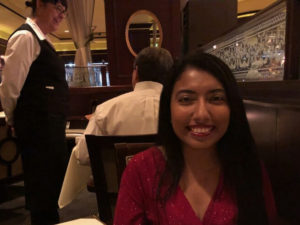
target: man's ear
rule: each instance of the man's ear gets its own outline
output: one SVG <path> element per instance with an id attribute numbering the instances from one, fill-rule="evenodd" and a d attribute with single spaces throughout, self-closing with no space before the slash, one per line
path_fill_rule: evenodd
<path id="1" fill-rule="evenodd" d="M 133 89 L 138 81 L 139 83 L 138 69 L 138 67 L 136 66 L 133 71 L 132 74 L 132 83 Z"/>

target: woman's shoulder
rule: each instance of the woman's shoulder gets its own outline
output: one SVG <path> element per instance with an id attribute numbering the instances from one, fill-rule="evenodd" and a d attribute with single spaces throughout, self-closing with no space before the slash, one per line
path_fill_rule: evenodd
<path id="1" fill-rule="evenodd" d="M 128 163 L 126 167 L 122 176 L 122 180 L 121 185 L 130 186 L 129 187 L 143 185 L 144 189 L 150 190 L 157 183 L 160 176 L 165 167 L 165 159 L 161 151 L 158 147 L 155 146 L 150 148 L 135 155 Z"/>
<path id="2" fill-rule="evenodd" d="M 139 176 L 144 176 L 146 173 L 146 175 L 152 177 L 152 175 L 154 176 L 158 173 L 163 171 L 165 167 L 165 163 L 166 161 L 162 152 L 160 148 L 156 146 L 153 146 L 133 156 L 128 163 L 128 164 L 125 170 L 126 172 L 124 173 L 135 174 Z"/>
<path id="3" fill-rule="evenodd" d="M 148 166 L 146 167 L 153 166 L 163 165 L 165 164 L 165 160 L 163 152 L 160 147 L 156 146 L 154 146 L 145 150 L 134 155 L 128 164 L 128 165 L 140 167 L 140 166 L 143 167 Z"/>

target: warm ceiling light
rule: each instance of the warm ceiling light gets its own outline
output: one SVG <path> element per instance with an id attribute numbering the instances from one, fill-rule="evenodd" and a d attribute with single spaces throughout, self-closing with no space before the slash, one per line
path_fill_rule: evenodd
<path id="1" fill-rule="evenodd" d="M 63 32 L 68 33 L 69 33 L 69 30 L 66 30 Z"/>
<path id="2" fill-rule="evenodd" d="M 257 13 L 255 12 L 253 13 L 247 13 L 238 15 L 237 18 L 243 18 L 253 16 Z"/>

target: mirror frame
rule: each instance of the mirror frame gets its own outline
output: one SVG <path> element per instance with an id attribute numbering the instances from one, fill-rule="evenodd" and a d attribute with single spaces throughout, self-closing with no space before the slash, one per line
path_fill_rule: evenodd
<path id="1" fill-rule="evenodd" d="M 129 18 L 126 24 L 125 33 L 125 37 L 127 46 L 132 55 L 135 57 L 137 56 L 137 54 L 133 49 L 130 43 L 129 38 L 129 28 L 131 19 L 135 16 L 141 14 L 146 14 L 152 17 L 157 24 L 159 28 L 160 33 L 160 37 L 158 45 L 158 47 L 160 47 L 162 46 L 163 36 L 162 27 L 160 22 L 155 14 L 150 11 L 146 10 L 137 10 L 139 11 L 135 11 Z M 148 45 L 147 47 L 149 47 Z"/>

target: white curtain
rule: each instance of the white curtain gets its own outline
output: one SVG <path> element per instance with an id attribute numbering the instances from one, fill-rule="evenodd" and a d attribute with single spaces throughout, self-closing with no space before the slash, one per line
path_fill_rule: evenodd
<path id="1" fill-rule="evenodd" d="M 76 52 L 75 61 L 76 66 L 87 66 L 88 63 L 91 62 L 91 56 L 89 44 L 88 40 L 92 32 L 93 11 L 94 11 L 95 0 L 68 0 L 68 15 L 67 19 L 72 36 L 72 38 L 77 48 Z"/>
<path id="2" fill-rule="evenodd" d="M 68 13 L 67 20 L 71 34 L 72 34 L 72 38 L 76 47 L 75 65 L 80 67 L 87 67 L 88 64 L 88 63 L 92 62 L 91 58 L 90 43 L 89 43 L 92 32 L 93 11 L 94 11 L 95 0 L 68 0 Z M 85 70 L 86 72 L 81 71 L 76 74 L 75 70 L 73 76 L 74 81 L 78 80 L 76 81 L 83 83 L 87 83 L 80 86 L 89 85 L 89 75 L 87 68 Z"/>

